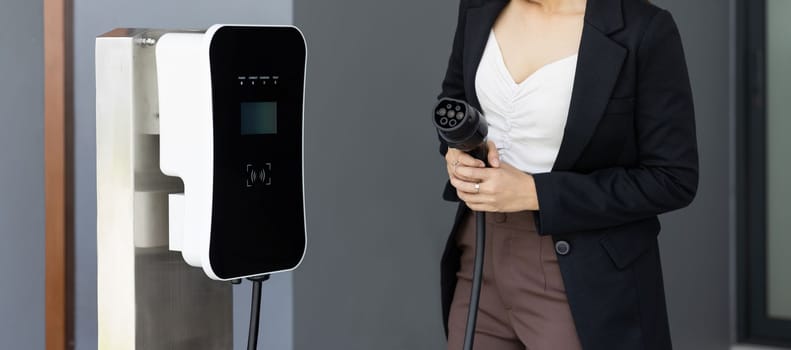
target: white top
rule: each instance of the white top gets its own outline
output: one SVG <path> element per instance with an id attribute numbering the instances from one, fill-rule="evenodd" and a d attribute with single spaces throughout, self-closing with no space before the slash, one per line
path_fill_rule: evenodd
<path id="1" fill-rule="evenodd" d="M 549 172 L 553 166 L 559 150 L 567 119 L 576 67 L 577 53 L 550 63 L 540 68 L 520 83 L 516 83 L 508 70 L 493 31 L 490 35 L 477 71 L 475 83 L 478 98 L 489 127 L 488 138 L 496 144 L 502 161 L 510 164 L 524 172 L 535 173 Z"/>

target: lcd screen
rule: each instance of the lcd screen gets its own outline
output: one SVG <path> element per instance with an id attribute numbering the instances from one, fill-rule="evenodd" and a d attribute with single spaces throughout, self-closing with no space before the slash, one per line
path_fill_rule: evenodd
<path id="1" fill-rule="evenodd" d="M 277 134 L 277 102 L 245 102 L 241 104 L 241 135 L 254 135 Z"/>

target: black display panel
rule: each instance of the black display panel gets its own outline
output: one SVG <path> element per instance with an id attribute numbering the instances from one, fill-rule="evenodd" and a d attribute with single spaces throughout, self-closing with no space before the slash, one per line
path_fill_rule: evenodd
<path id="1" fill-rule="evenodd" d="M 241 105 L 241 128 L 240 133 L 243 135 L 252 135 L 277 134 L 277 102 L 243 102 Z"/>
<path id="2" fill-rule="evenodd" d="M 305 60 L 306 56 L 304 39 L 297 29 L 289 27 L 221 27 L 215 34 L 210 47 L 210 56 L 214 120 L 214 175 L 211 237 L 209 254 L 212 268 L 218 277 L 227 279 L 295 268 L 302 257 L 305 247 L 302 165 L 302 122 Z"/>

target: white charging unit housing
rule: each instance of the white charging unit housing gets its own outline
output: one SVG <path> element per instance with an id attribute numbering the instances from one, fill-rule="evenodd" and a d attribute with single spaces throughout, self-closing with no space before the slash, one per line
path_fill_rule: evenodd
<path id="1" fill-rule="evenodd" d="M 302 261 L 306 248 L 303 172 L 303 116 L 306 52 L 303 34 L 294 26 L 264 26 L 214 25 L 205 32 L 166 33 L 155 44 L 160 126 L 160 168 L 164 174 L 181 178 L 184 184 L 184 194 L 171 194 L 169 198 L 169 245 L 171 250 L 181 251 L 184 259 L 190 265 L 202 268 L 211 279 L 230 280 L 292 270 Z"/>

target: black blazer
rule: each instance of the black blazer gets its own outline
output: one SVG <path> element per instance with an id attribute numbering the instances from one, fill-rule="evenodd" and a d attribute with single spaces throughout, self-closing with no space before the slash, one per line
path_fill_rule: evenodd
<path id="1" fill-rule="evenodd" d="M 660 225 L 656 215 L 687 206 L 694 198 L 698 183 L 698 157 L 692 96 L 679 32 L 671 14 L 643 0 L 588 0 L 568 118 L 558 156 L 551 172 L 534 174 L 540 210 L 535 212 L 539 235 L 552 235 L 554 242 L 565 241 L 571 248 L 564 254 L 558 253 L 559 264 L 580 340 L 585 350 L 671 349 L 657 241 Z M 458 22 L 450 58 L 440 97 L 463 99 L 480 109 L 475 87 L 475 76 L 491 27 L 508 0 L 461 0 Z M 442 296 L 446 333 L 449 307 L 455 286 L 459 260 L 455 237 L 457 224 L 468 209 L 461 202 L 442 260 Z M 443 198 L 458 201 L 454 188 L 447 183 Z M 440 153 L 445 154 L 448 146 L 440 142 Z"/>

